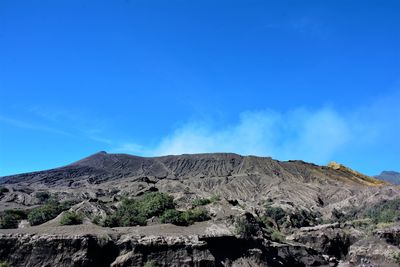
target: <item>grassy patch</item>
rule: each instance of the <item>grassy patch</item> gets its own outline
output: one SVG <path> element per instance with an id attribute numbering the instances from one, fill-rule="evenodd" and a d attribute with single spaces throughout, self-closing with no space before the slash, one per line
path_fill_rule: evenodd
<path id="1" fill-rule="evenodd" d="M 210 198 L 197 198 L 192 201 L 192 206 L 195 207 L 203 206 L 220 201 L 220 197 L 217 195 L 215 195 Z"/>
<path id="2" fill-rule="evenodd" d="M 211 202 L 211 200 L 206 198 L 197 198 L 192 201 L 192 206 L 196 207 L 200 206 L 204 206 L 210 204 Z"/>

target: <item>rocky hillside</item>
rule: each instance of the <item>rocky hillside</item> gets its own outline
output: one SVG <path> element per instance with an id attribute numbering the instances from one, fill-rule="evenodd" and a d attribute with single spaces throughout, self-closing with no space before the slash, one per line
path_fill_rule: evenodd
<path id="1" fill-rule="evenodd" d="M 386 243 L 373 231 L 385 231 L 381 224 L 392 227 L 397 223 L 400 189 L 381 180 L 367 176 L 337 163 L 321 166 L 301 161 L 279 161 L 266 157 L 245 156 L 225 153 L 170 156 L 148 158 L 122 154 L 111 154 L 100 152 L 69 165 L 51 170 L 9 176 L 0 178 L 0 229 L 0 261 L 12 266 L 242 266 L 352 266 L 366 262 L 384 264 L 395 266 L 399 250 L 394 244 L 391 254 L 384 257 L 372 258 L 361 253 L 357 246 Z"/>

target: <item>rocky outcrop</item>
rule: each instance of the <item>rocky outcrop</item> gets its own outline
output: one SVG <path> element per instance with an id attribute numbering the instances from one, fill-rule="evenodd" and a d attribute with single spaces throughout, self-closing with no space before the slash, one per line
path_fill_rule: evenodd
<path id="1" fill-rule="evenodd" d="M 373 233 L 376 238 L 383 240 L 392 245 L 396 246 L 400 246 L 400 225 L 397 225 L 395 226 L 382 229 L 375 230 L 374 233 Z"/>
<path id="2" fill-rule="evenodd" d="M 400 251 L 399 247 L 391 245 L 382 240 L 372 237 L 370 238 L 362 239 L 353 244 L 350 248 L 346 259 L 340 267 L 355 266 L 376 267 L 374 266 L 391 267 L 399 266 L 400 255 Z"/>
<path id="3" fill-rule="evenodd" d="M 159 236 L 155 235 L 143 236 L 128 234 L 112 238 L 93 235 L 25 234 L 0 234 L 0 260 L 6 261 L 10 266 L 70 266 L 101 267 L 110 266 L 117 267 L 140 266 L 150 262 L 158 266 L 328 266 L 327 261 L 314 250 L 300 246 L 285 244 L 264 244 L 252 239 L 242 239 L 231 235 L 221 236 L 200 236 L 196 235 L 176 236 Z"/>
<path id="4" fill-rule="evenodd" d="M 312 227 L 305 227 L 300 229 L 296 233 L 289 237 L 289 239 L 303 244 L 316 250 L 325 255 L 333 256 L 337 259 L 343 259 L 347 256 L 350 246 L 358 240 L 364 236 L 364 233 L 353 228 L 349 227 L 343 227 L 338 223 L 334 223 L 332 224 L 328 224 Z"/>

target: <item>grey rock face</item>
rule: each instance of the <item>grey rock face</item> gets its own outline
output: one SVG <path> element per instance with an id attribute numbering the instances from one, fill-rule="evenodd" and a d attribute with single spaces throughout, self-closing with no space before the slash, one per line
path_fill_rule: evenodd
<path id="1" fill-rule="evenodd" d="M 111 266 L 116 267 L 141 266 L 150 262 L 158 266 L 300 266 L 327 266 L 326 260 L 320 255 L 311 249 L 300 246 L 287 245 L 269 246 L 252 239 L 241 239 L 231 235 L 221 236 L 201 236 L 197 235 L 179 236 L 159 236 L 155 235 L 141 236 L 130 234 L 119 236 L 114 239 L 101 237 L 94 235 L 17 234 L 1 234 L 0 239 L 0 259 L 6 259 L 11 266 L 77 266 L 94 267 Z"/>

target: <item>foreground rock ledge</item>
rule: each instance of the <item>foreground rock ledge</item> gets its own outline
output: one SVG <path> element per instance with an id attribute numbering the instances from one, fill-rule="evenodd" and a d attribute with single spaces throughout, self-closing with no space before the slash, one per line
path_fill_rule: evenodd
<path id="1" fill-rule="evenodd" d="M 158 225 L 143 227 L 135 227 L 110 229 L 87 225 L 48 228 L 42 227 L 33 227 L 29 229 L 0 230 L 0 260 L 5 261 L 11 266 L 94 266 L 98 267 L 107 266 L 143 266 L 147 263 L 153 263 L 157 266 L 330 266 L 322 255 L 311 249 L 304 246 L 292 244 L 279 244 L 260 239 L 243 239 L 235 236 L 223 225 L 208 223 L 201 223 L 188 227 L 179 227 L 171 225 Z"/>

